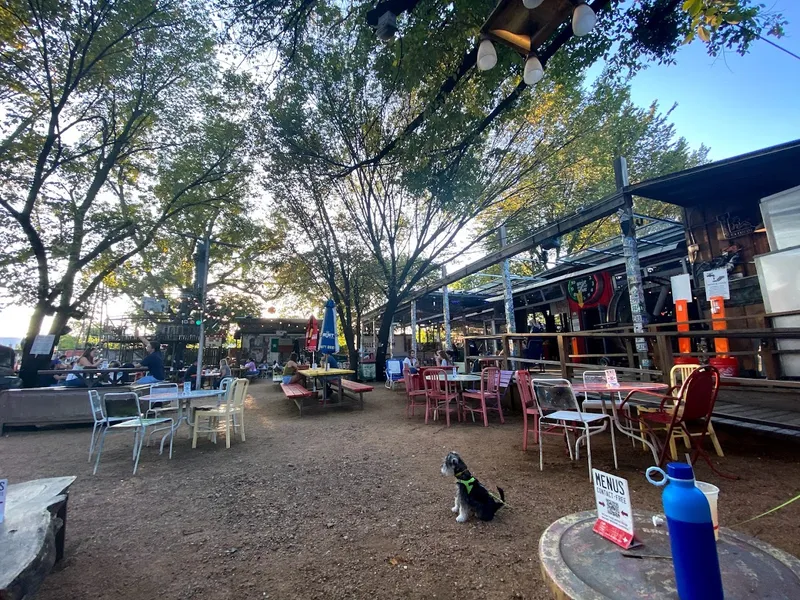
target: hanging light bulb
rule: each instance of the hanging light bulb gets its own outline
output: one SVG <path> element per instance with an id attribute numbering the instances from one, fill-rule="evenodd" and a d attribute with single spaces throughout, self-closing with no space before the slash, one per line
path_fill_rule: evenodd
<path id="1" fill-rule="evenodd" d="M 530 86 L 534 85 L 540 81 L 544 75 L 544 68 L 539 58 L 535 54 L 531 54 L 527 59 L 524 66 L 524 82 Z"/>
<path id="2" fill-rule="evenodd" d="M 575 35 L 579 37 L 587 35 L 595 26 L 597 19 L 596 15 L 592 8 L 584 1 L 581 1 L 574 9 L 572 17 L 572 28 Z"/>
<path id="3" fill-rule="evenodd" d="M 534 9 L 538 7 L 542 4 L 543 0 L 523 0 L 523 4 L 526 8 L 530 9 Z"/>
<path id="4" fill-rule="evenodd" d="M 497 54 L 491 41 L 487 39 L 483 39 L 480 43 L 478 51 L 477 62 L 478 69 L 481 71 L 486 71 L 491 69 L 497 64 Z"/>

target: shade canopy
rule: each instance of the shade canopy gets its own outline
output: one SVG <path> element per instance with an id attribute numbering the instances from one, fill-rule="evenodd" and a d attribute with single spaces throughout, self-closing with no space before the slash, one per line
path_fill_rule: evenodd
<path id="1" fill-rule="evenodd" d="M 319 343 L 317 350 L 325 354 L 334 354 L 339 351 L 337 318 L 334 300 L 328 300 L 326 304 L 321 331 Z"/>

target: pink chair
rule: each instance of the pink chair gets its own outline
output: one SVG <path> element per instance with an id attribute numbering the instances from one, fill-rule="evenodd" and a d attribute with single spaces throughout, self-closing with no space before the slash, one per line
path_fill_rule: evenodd
<path id="1" fill-rule="evenodd" d="M 447 379 L 447 374 L 444 369 L 436 368 L 434 369 L 427 369 L 424 375 L 424 384 L 426 395 L 426 408 L 425 423 L 428 423 L 429 415 L 433 412 L 435 416 L 442 407 L 445 410 L 447 426 L 450 427 L 450 420 L 451 402 L 455 403 L 455 410 L 459 421 L 461 421 L 461 412 L 458 393 L 454 391 Z"/>
<path id="2" fill-rule="evenodd" d="M 523 451 L 527 450 L 529 432 L 533 432 L 534 443 L 538 444 L 539 416 L 538 408 L 532 394 L 531 379 L 531 375 L 529 371 L 525 370 L 520 370 L 516 372 L 516 380 L 523 411 L 523 442 L 522 447 Z M 533 428 L 529 425 L 529 416 L 533 417 L 532 422 Z"/>
<path id="3" fill-rule="evenodd" d="M 411 374 L 408 370 L 404 370 L 403 376 L 405 384 L 405 388 L 407 397 L 407 417 L 414 416 L 416 406 L 423 407 L 427 405 L 426 392 L 421 386 L 420 376 L 417 374 Z"/>
<path id="4" fill-rule="evenodd" d="M 483 415 L 484 426 L 488 428 L 488 410 L 496 410 L 499 415 L 501 424 L 504 420 L 500 398 L 500 369 L 493 367 L 485 367 L 481 373 L 481 386 L 479 391 L 465 391 L 462 393 L 463 399 L 463 408 L 466 418 L 466 412 L 469 411 L 472 415 L 474 421 L 475 413 L 479 413 Z M 479 405 L 473 406 L 468 403 L 468 400 L 480 400 Z"/>

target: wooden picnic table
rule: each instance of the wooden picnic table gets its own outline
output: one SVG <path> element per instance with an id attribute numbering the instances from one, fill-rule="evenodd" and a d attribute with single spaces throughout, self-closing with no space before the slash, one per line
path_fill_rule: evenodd
<path id="1" fill-rule="evenodd" d="M 591 530 L 598 516 L 596 510 L 566 515 L 549 526 L 540 539 L 539 554 L 543 576 L 556 600 L 612 600 L 642 598 L 649 600 L 677 600 L 677 594 L 667 528 L 652 526 L 652 512 L 634 511 L 634 523 L 637 539 L 643 545 L 626 551 Z M 753 537 L 725 528 L 720 528 L 720 536 L 717 546 L 724 590 L 726 600 L 752 599 L 756 598 L 791 599 L 800 598 L 800 560 Z"/>
<path id="2" fill-rule="evenodd" d="M 340 368 L 328 369 L 317 368 L 315 369 L 305 369 L 296 371 L 301 375 L 306 378 L 318 379 L 322 380 L 322 401 L 323 407 L 327 406 L 327 387 L 325 384 L 326 380 L 333 380 L 338 388 L 339 404 L 341 404 L 344 398 L 342 389 L 341 380 L 344 375 L 350 375 L 355 374 L 355 371 L 347 369 L 338 369 Z"/>
<path id="3" fill-rule="evenodd" d="M 34 480 L 8 485 L 6 498 L 5 519 L 0 525 L 0 597 L 4 600 L 20 600 L 33 597 L 37 590 L 56 562 L 63 558 L 67 513 L 68 489 L 77 477 L 70 476 Z"/>
<path id="4" fill-rule="evenodd" d="M 120 368 L 113 368 L 101 369 L 87 368 L 78 370 L 72 369 L 66 369 L 56 370 L 50 369 L 37 371 L 41 375 L 76 375 L 84 380 L 88 388 L 94 387 L 105 381 L 104 375 L 119 373 L 128 373 L 147 372 L 147 367 L 129 368 Z M 121 377 L 119 381 L 110 381 L 111 385 L 124 385 Z"/>

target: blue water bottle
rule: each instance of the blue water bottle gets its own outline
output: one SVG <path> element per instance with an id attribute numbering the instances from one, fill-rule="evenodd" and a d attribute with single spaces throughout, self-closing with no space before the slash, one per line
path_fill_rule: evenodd
<path id="1" fill-rule="evenodd" d="M 648 481 L 657 486 L 664 486 L 662 500 L 667 522 L 679 600 L 722 600 L 724 596 L 712 519 L 708 501 L 702 492 L 696 488 L 692 466 L 685 463 L 668 463 L 666 473 L 658 467 L 648 467 L 646 474 Z M 660 473 L 664 479 L 657 480 L 652 478 L 652 473 Z"/>

